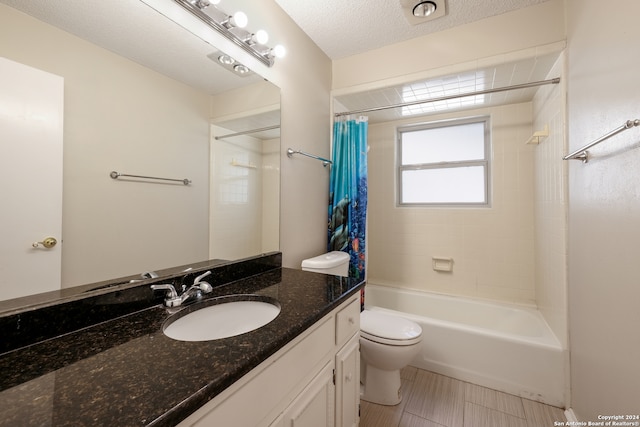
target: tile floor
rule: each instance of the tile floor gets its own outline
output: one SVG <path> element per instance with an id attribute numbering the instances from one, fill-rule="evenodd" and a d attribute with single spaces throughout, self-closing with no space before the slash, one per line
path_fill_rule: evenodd
<path id="1" fill-rule="evenodd" d="M 393 406 L 378 405 L 362 401 L 360 427 L 553 427 L 555 421 L 566 421 L 564 410 L 522 398 L 412 367 L 407 367 L 402 372 L 402 384 L 403 400 L 399 405 Z"/>

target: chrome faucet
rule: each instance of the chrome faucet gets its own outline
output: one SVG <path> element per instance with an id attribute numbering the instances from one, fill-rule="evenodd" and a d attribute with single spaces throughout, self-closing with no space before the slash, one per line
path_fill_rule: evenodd
<path id="1" fill-rule="evenodd" d="M 197 299 L 201 299 L 202 295 L 212 292 L 213 287 L 207 282 L 201 280 L 212 273 L 208 271 L 196 277 L 193 284 L 180 295 L 178 295 L 173 284 L 163 284 L 151 285 L 151 290 L 166 290 L 165 303 L 166 307 L 176 307 L 181 305 L 191 297 L 193 296 Z"/>

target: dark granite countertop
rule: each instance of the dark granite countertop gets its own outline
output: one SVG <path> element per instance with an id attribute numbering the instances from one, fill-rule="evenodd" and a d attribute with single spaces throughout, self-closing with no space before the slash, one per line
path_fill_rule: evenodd
<path id="1" fill-rule="evenodd" d="M 160 304 L 138 307 L 117 317 L 7 351 L 0 355 L 0 426 L 172 426 L 177 424 L 280 349 L 361 288 L 363 284 L 350 279 L 283 268 L 275 268 L 262 273 L 216 286 L 207 299 L 233 294 L 256 294 L 275 298 L 281 304 L 281 312 L 274 321 L 252 332 L 220 340 L 201 342 L 183 342 L 170 339 L 162 333 L 162 325 L 171 314 Z M 112 293 L 100 294 L 104 304 L 114 303 Z M 150 292 L 146 283 L 138 292 Z"/>

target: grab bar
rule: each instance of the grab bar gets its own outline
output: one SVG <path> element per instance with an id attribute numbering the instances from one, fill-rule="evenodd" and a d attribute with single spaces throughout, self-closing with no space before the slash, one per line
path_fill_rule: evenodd
<path id="1" fill-rule="evenodd" d="M 587 163 L 589 159 L 588 154 L 588 149 L 619 133 L 623 131 L 640 125 L 640 119 L 636 119 L 634 120 L 628 120 L 621 126 L 601 137 L 579 149 L 563 157 L 563 160 L 580 160 L 584 163 Z"/>
<path id="2" fill-rule="evenodd" d="M 299 154 L 322 161 L 323 162 L 323 166 L 325 167 L 332 164 L 332 161 L 326 159 L 321 157 L 298 150 L 294 150 L 288 147 L 287 151 L 287 155 L 290 159 L 294 154 Z"/>
<path id="3" fill-rule="evenodd" d="M 114 171 L 110 172 L 110 174 L 111 179 L 116 179 L 120 177 L 129 177 L 147 179 L 159 180 L 179 182 L 183 183 L 185 185 L 189 185 L 192 181 L 188 179 L 177 179 L 165 178 L 146 176 L 134 175 L 126 174 L 122 174 L 118 172 Z"/>

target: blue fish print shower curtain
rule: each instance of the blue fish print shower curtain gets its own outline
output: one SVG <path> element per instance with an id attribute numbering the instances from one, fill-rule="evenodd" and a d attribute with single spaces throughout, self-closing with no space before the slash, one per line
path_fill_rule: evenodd
<path id="1" fill-rule="evenodd" d="M 364 279 L 365 271 L 365 240 L 367 201 L 367 138 L 368 126 L 367 117 L 360 117 L 356 120 L 348 118 L 334 122 L 332 164 L 329 193 L 329 209 L 328 246 L 329 251 L 343 251 L 350 253 L 349 277 Z"/>

